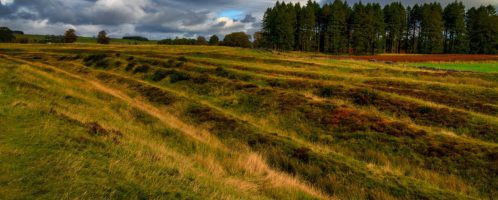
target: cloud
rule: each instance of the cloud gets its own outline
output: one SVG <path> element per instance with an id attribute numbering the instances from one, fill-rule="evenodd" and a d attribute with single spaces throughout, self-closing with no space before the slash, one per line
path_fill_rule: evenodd
<path id="1" fill-rule="evenodd" d="M 141 35 L 156 39 L 168 37 L 187 36 L 195 37 L 200 35 L 207 36 L 214 34 L 221 36 L 236 31 L 245 31 L 251 34 L 260 29 L 262 17 L 266 8 L 274 5 L 277 0 L 254 0 L 250 1 L 244 0 L 0 0 L 0 20 L 1 24 L 16 30 L 22 30 L 27 33 L 52 34 L 62 34 L 68 27 L 75 28 L 80 35 L 93 36 L 100 30 L 107 30 L 112 37 L 120 37 L 126 35 Z M 498 5 L 498 0 L 469 0 L 463 2 L 468 6 L 475 6 L 483 4 L 489 4 Z M 405 5 L 434 0 L 401 0 Z M 361 0 L 365 2 L 380 2 L 384 4 L 397 0 Z M 306 4 L 307 0 L 292 0 L 287 2 Z M 454 0 L 439 0 L 443 5 Z M 350 5 L 360 0 L 348 0 Z"/>
<path id="2" fill-rule="evenodd" d="M 0 0 L 0 5 L 4 5 L 4 6 L 12 4 L 14 1 L 15 0 Z"/>
<path id="3" fill-rule="evenodd" d="M 247 23 L 256 22 L 256 18 L 251 15 L 246 15 L 245 18 L 240 22 Z"/>

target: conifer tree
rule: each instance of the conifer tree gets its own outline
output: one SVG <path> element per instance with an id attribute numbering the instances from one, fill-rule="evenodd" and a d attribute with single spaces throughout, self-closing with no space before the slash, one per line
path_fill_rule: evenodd
<path id="1" fill-rule="evenodd" d="M 428 4 L 423 4 L 421 11 L 421 29 L 419 43 L 419 53 L 429 54 L 438 53 L 442 53 L 444 44 L 443 35 L 443 27 L 442 8 L 439 3 L 432 3 Z"/>
<path id="2" fill-rule="evenodd" d="M 347 53 L 348 43 L 348 20 L 349 16 L 348 9 L 347 5 L 340 0 L 335 0 L 333 4 L 329 4 L 324 6 L 323 12 L 325 17 L 324 23 L 325 29 L 324 42 L 324 51 L 333 53 L 337 54 L 342 53 Z"/>
<path id="3" fill-rule="evenodd" d="M 467 27 L 470 38 L 470 45 L 469 47 L 470 53 L 477 54 L 494 54 L 498 53 L 498 17 L 496 14 L 496 9 L 492 6 L 481 6 L 478 8 L 472 8 L 468 10 L 467 15 Z"/>
<path id="4" fill-rule="evenodd" d="M 403 38 L 405 34 L 407 23 L 406 15 L 406 10 L 402 4 L 398 2 L 394 2 L 384 7 L 384 14 L 386 29 L 386 52 L 393 53 L 400 53 L 402 45 Z"/>
<path id="5" fill-rule="evenodd" d="M 316 21 L 315 8 L 311 0 L 309 0 L 306 6 L 302 7 L 300 14 L 300 20 L 299 18 L 300 23 L 299 32 L 299 41 L 298 50 L 307 51 L 313 51 L 316 43 Z"/>
<path id="6" fill-rule="evenodd" d="M 468 46 L 467 31 L 465 25 L 465 7 L 462 2 L 456 2 L 448 4 L 444 10 L 443 16 L 444 22 L 444 38 L 445 40 L 444 45 L 444 49 L 445 53 L 468 53 Z"/>
<path id="7" fill-rule="evenodd" d="M 408 34 L 407 39 L 406 37 L 407 43 L 406 48 L 408 53 L 417 53 L 418 51 L 418 46 L 421 28 L 421 15 L 422 9 L 420 8 L 422 7 L 417 4 L 415 4 L 410 10 L 409 8 L 408 17 L 408 25 L 407 30 Z"/>

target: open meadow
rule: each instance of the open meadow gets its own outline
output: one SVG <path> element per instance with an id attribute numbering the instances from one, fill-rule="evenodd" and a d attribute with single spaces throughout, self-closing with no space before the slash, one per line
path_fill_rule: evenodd
<path id="1" fill-rule="evenodd" d="M 193 46 L 63 44 L 45 45 L 0 44 L 0 199 L 256 199 L 495 199 L 498 195 L 498 57 L 493 55 L 478 59 L 438 59 L 414 61 L 381 57 L 335 57 L 324 54 L 291 52 L 281 53 L 262 50 L 225 47 Z"/>

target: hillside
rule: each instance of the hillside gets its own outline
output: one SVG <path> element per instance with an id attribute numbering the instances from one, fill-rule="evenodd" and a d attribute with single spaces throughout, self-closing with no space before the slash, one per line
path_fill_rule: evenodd
<path id="1" fill-rule="evenodd" d="M 498 195 L 498 72 L 489 73 L 418 68 L 405 63 L 390 64 L 348 59 L 328 59 L 327 55 L 295 52 L 283 53 L 237 48 L 192 46 L 110 45 L 74 44 L 68 45 L 28 45 L 0 44 L 0 125 L 4 130 L 0 138 L 0 199 L 27 199 L 34 198 L 59 199 L 120 199 L 124 198 L 159 199 L 492 199 Z"/>

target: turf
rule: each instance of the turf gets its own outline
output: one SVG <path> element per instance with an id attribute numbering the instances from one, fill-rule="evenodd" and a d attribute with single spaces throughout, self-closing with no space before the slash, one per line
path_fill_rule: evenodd
<path id="1" fill-rule="evenodd" d="M 27 45 L 1 44 L 0 49 L 0 125 L 6 129 L 0 137 L 0 199 L 56 198 L 111 199 L 129 198 L 161 199 L 445 199 L 492 199 L 496 196 L 498 164 L 498 77 L 496 73 L 437 70 L 357 60 L 331 60 L 322 55 L 293 52 L 287 53 L 223 47 L 193 46 L 162 46 L 140 45 L 130 48 L 125 45 L 72 44 L 68 45 Z"/>
<path id="2" fill-rule="evenodd" d="M 483 72 L 488 72 L 498 73 L 498 62 L 472 62 L 468 63 L 454 62 L 453 63 L 449 62 L 439 62 L 435 63 L 415 63 L 409 64 L 410 66 L 421 67 L 429 67 L 437 69 L 452 70 L 466 71 Z"/>

